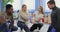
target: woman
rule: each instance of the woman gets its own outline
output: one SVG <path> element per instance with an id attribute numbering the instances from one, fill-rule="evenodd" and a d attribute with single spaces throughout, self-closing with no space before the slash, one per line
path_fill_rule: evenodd
<path id="1" fill-rule="evenodd" d="M 22 31 L 23 28 L 26 32 L 30 32 L 29 28 L 27 27 L 26 22 L 28 22 L 29 17 L 27 12 L 27 8 L 25 4 L 22 5 L 22 9 L 19 13 L 19 16 L 18 27 L 20 27 Z"/>
<path id="2" fill-rule="evenodd" d="M 42 26 L 44 21 L 43 9 L 42 6 L 39 6 L 38 11 L 33 14 L 33 17 L 32 22 L 34 22 L 34 23 L 30 29 L 30 31 L 33 31 L 38 28 L 37 27 L 39 28 L 39 31 Z"/>

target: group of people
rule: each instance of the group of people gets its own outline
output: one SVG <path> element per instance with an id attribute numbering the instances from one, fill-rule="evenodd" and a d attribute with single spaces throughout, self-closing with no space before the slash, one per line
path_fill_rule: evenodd
<path id="1" fill-rule="evenodd" d="M 26 32 L 33 32 L 35 29 L 40 28 L 38 30 L 40 30 L 44 23 L 44 12 L 43 12 L 43 7 L 41 6 L 38 7 L 38 10 L 32 14 L 32 23 L 34 24 L 30 28 L 28 28 L 28 25 L 29 23 L 28 22 L 30 19 L 29 18 L 30 15 L 27 13 L 27 6 L 24 4 L 22 5 L 22 9 L 21 10 L 19 10 L 19 12 L 18 12 L 18 23 L 17 24 L 17 26 L 21 28 L 21 31 L 23 28 Z M 14 26 L 14 18 L 13 18 L 13 6 L 11 4 L 8 4 L 6 5 L 6 12 L 1 14 L 2 16 L 0 16 L 0 27 L 1 29 L 0 29 L 0 32 L 7 32 L 8 30 L 12 30 L 10 32 L 12 32 L 12 31 L 17 31 L 19 29 L 16 26 Z M 56 31 L 56 32 L 60 32 L 60 25 L 59 24 L 60 23 L 60 15 L 59 14 L 60 14 L 60 9 L 58 7 L 56 7 L 55 1 L 51 0 L 47 2 L 47 4 L 50 9 L 52 9 L 52 13 L 51 13 L 51 24 L 47 32 L 50 32 L 52 29 L 54 27 Z M 9 27 L 7 26 L 8 25 L 7 23 L 9 23 Z M 5 16 L 3 17 L 3 16 Z"/>
<path id="2" fill-rule="evenodd" d="M 37 26 L 38 27 L 40 31 L 40 27 L 41 28 L 43 24 L 42 19 L 44 18 L 43 13 L 44 15 L 43 11 L 43 7 L 41 6 L 38 7 L 38 11 L 34 13 L 33 12 L 32 18 L 32 22 L 33 24 L 31 28 L 29 29 L 27 26 L 27 24 L 30 24 L 28 23 L 29 19 L 29 14 L 27 12 L 27 7 L 24 3 L 22 6 L 22 10 L 20 10 L 18 16 L 19 14 L 19 19 L 17 20 L 19 20 L 17 24 L 19 28 L 20 27 L 22 31 L 23 27 L 26 32 L 27 32 L 31 31 L 29 32 L 33 32 L 36 28 L 37 30 Z M 38 17 L 37 18 L 37 16 L 38 16 Z"/>

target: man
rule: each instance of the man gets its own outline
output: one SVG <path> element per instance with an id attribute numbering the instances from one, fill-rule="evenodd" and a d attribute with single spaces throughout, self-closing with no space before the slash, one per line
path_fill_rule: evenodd
<path id="1" fill-rule="evenodd" d="M 14 26 L 14 22 L 13 15 L 13 6 L 11 4 L 7 4 L 6 6 L 6 10 L 5 17 L 7 22 L 11 21 L 10 22 L 9 30 L 10 29 L 12 31 L 17 31 L 18 28 Z"/>
<path id="2" fill-rule="evenodd" d="M 56 32 L 60 32 L 60 24 L 59 26 L 60 22 L 60 9 L 57 7 L 56 6 L 55 1 L 51 0 L 49 2 L 48 0 L 48 4 L 47 2 L 49 8 L 52 9 L 51 18 L 51 24 L 56 30 Z M 51 30 L 53 28 L 48 28 Z M 49 32 L 50 32 L 50 31 L 49 30 Z"/>

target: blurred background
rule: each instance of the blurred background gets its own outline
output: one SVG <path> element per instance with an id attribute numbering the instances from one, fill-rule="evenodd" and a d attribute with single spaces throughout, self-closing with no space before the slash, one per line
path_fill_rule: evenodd
<path id="1" fill-rule="evenodd" d="M 46 14 L 51 12 L 52 11 L 48 8 L 47 3 L 49 0 L 0 0 L 1 3 L 0 4 L 1 8 L 0 9 L 3 13 L 5 10 L 6 3 L 7 4 L 12 4 L 15 12 L 19 10 L 21 10 L 21 8 L 22 4 L 26 4 L 27 5 L 27 9 L 28 11 L 26 12 L 30 13 L 34 13 L 36 10 L 37 12 L 38 6 L 43 6 L 44 10 L 45 15 Z M 55 0 L 57 6 L 60 7 L 60 3 L 59 5 L 60 1 L 59 0 Z M 1 9 L 2 8 L 4 9 Z"/>

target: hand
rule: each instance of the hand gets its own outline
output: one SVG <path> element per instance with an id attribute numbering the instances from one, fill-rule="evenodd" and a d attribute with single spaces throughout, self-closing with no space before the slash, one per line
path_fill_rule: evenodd
<path id="1" fill-rule="evenodd" d="M 38 23 L 41 19 L 42 18 L 37 18 Z"/>
<path id="2" fill-rule="evenodd" d="M 34 20 L 32 20 L 33 25 L 35 23 L 37 22 Z"/>

